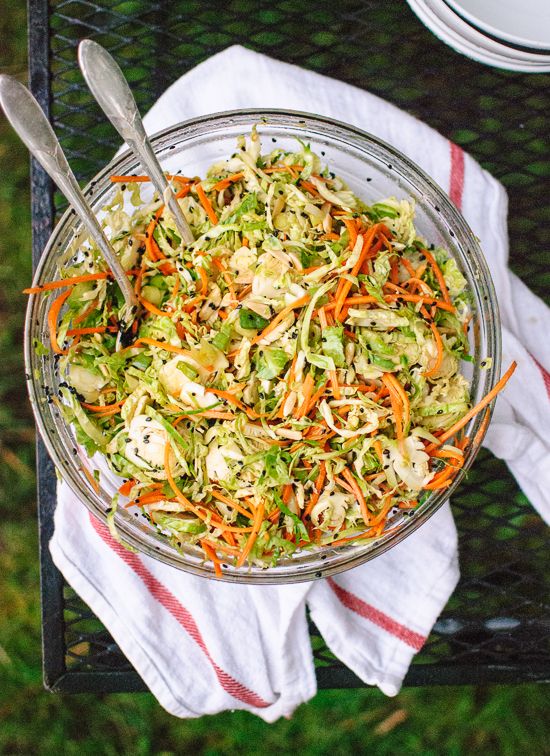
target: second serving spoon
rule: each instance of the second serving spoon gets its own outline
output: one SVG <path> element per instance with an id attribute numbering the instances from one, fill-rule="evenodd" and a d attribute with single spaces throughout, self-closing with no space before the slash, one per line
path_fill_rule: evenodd
<path id="1" fill-rule="evenodd" d="M 193 242 L 194 238 L 174 193 L 163 171 L 146 134 L 135 100 L 127 82 L 120 68 L 112 56 L 99 44 L 86 38 L 80 43 L 78 51 L 79 63 L 84 77 L 93 95 L 115 128 L 139 159 L 160 196 L 167 205 L 173 216 L 183 243 L 188 244 Z"/>

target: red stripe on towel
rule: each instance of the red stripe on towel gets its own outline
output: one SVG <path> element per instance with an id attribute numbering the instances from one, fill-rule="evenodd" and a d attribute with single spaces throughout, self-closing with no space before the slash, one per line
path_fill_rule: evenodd
<path id="1" fill-rule="evenodd" d="M 465 164 L 463 150 L 457 145 L 450 141 L 450 155 L 451 159 L 450 178 L 450 185 L 449 196 L 452 202 L 461 210 L 463 196 Z"/>
<path id="2" fill-rule="evenodd" d="M 137 556 L 126 549 L 113 539 L 108 529 L 96 518 L 90 514 L 90 522 L 97 533 L 101 538 L 136 574 L 142 581 L 154 599 L 158 601 L 177 621 L 202 650 L 215 672 L 221 687 L 230 695 L 248 705 L 263 709 L 271 705 L 258 695 L 237 681 L 226 672 L 214 661 L 195 621 L 188 609 L 146 568 Z"/>
<path id="3" fill-rule="evenodd" d="M 531 357 L 537 366 L 541 374 L 547 393 L 547 394 L 550 399 L 550 374 L 537 360 L 531 353 Z"/>
<path id="4" fill-rule="evenodd" d="M 330 577 L 327 582 L 339 600 L 345 607 L 371 622 L 405 643 L 411 647 L 416 651 L 420 650 L 425 642 L 426 638 L 401 624 L 384 613 L 343 588 L 339 585 Z"/>

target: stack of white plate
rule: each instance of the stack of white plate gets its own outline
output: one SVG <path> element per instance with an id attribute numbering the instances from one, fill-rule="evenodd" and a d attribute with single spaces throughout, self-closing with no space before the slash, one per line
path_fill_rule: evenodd
<path id="1" fill-rule="evenodd" d="M 425 25 L 439 38 L 457 51 L 475 60 L 498 68 L 526 72 L 550 72 L 550 0 L 406 0 L 411 8 Z"/>

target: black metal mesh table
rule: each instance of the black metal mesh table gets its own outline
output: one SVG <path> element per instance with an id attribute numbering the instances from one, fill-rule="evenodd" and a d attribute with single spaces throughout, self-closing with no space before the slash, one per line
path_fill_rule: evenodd
<path id="1" fill-rule="evenodd" d="M 541 297 L 550 290 L 550 268 L 546 252 L 550 246 L 550 145 L 547 114 L 550 103 L 550 75 L 526 75 L 489 69 L 452 52 L 421 25 L 403 0 L 316 0 L 229 0 L 222 4 L 172 0 L 29 0 L 31 86 L 53 123 L 78 177 L 86 182 L 110 157 L 120 141 L 89 95 L 76 64 L 76 48 L 80 38 L 93 37 L 113 53 L 129 76 L 140 107 L 144 112 L 175 78 L 217 51 L 235 42 L 365 88 L 413 113 L 468 150 L 507 187 L 510 199 L 511 268 Z M 483 451 L 452 504 L 460 535 L 462 580 L 406 678 L 407 685 L 537 680 L 550 680 L 550 561 L 546 529 L 503 464 Z M 55 476 L 41 442 L 38 453 L 42 585 L 44 675 L 47 688 L 68 691 L 139 691 L 146 687 L 98 620 L 64 582 L 52 563 L 47 546 L 53 527 Z M 40 168 L 32 166 L 33 255 L 36 263 L 63 204 Z M 312 626 L 319 687 L 351 687 L 363 685 L 349 670 L 333 658 Z"/>

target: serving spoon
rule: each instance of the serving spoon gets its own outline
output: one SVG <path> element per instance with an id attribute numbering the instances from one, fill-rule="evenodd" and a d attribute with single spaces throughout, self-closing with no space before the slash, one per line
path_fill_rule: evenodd
<path id="1" fill-rule="evenodd" d="M 100 224 L 84 196 L 55 134 L 41 107 L 28 89 L 13 77 L 2 74 L 0 78 L 0 103 L 8 120 L 22 141 L 63 193 L 83 223 L 111 270 L 123 294 L 125 305 L 121 318 L 121 333 L 127 332 L 138 311 L 138 300 L 117 255 L 106 237 Z"/>
<path id="2" fill-rule="evenodd" d="M 78 57 L 81 70 L 89 88 L 100 106 L 117 131 L 138 158 L 160 196 L 168 207 L 174 218 L 175 223 L 183 242 L 188 245 L 194 241 L 193 235 L 149 141 L 134 98 L 129 86 L 120 68 L 112 56 L 99 44 L 86 38 L 79 44 Z"/>

